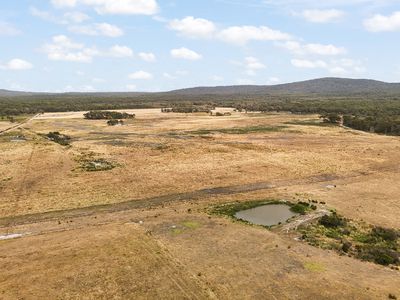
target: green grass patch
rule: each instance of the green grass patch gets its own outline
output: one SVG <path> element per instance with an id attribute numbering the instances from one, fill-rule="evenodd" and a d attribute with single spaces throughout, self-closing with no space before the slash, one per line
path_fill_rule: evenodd
<path id="1" fill-rule="evenodd" d="M 330 123 L 323 122 L 320 120 L 312 119 L 308 119 L 310 120 L 295 120 L 287 122 L 286 122 L 283 124 L 292 125 L 310 126 L 327 127 L 336 127 L 337 125 Z"/>
<path id="2" fill-rule="evenodd" d="M 307 262 L 303 265 L 306 270 L 313 272 L 321 272 L 325 271 L 325 266 L 323 264 L 315 262 Z"/>
<path id="3" fill-rule="evenodd" d="M 293 212 L 304 215 L 305 214 L 309 211 L 318 207 L 314 206 L 316 205 L 310 204 L 306 202 L 299 201 L 299 202 L 289 205 L 292 207 L 289 209 Z"/>
<path id="4" fill-rule="evenodd" d="M 186 221 L 182 222 L 182 224 L 185 228 L 192 229 L 196 229 L 200 227 L 200 223 L 199 223 L 195 221 Z"/>
<path id="5" fill-rule="evenodd" d="M 200 222 L 187 220 L 180 223 L 179 225 L 171 227 L 170 231 L 173 235 L 177 235 L 182 234 L 188 231 L 197 229 L 201 227 L 201 224 L 199 223 Z"/>

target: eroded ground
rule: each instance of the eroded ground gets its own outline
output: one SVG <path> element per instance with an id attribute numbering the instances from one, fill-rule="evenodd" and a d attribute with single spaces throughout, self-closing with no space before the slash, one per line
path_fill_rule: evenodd
<path id="1" fill-rule="evenodd" d="M 235 113 L 231 116 L 214 117 L 203 114 L 187 114 L 161 113 L 157 110 L 135 111 L 137 117 L 122 126 L 107 126 L 105 120 L 95 121 L 83 120 L 80 113 L 42 115 L 27 123 L 20 129 L 0 135 L 0 235 L 10 233 L 25 233 L 22 238 L 0 241 L 2 271 L 0 275 L 0 298 L 9 299 L 78 298 L 95 299 L 158 298 L 207 299 L 386 299 L 389 293 L 400 296 L 400 272 L 315 248 L 294 240 L 292 235 L 237 223 L 207 213 L 207 207 L 218 203 L 273 198 L 323 201 L 344 216 L 382 226 L 399 228 L 400 198 L 399 174 L 400 139 L 333 127 L 293 125 L 293 121 L 314 119 L 318 116 L 299 116 L 288 114 L 245 114 Z M 108 171 L 88 172 L 80 168 L 80 159 L 88 156 L 113 162 L 118 166 Z M 59 131 L 72 137 L 71 147 L 65 147 L 47 140 L 38 134 Z M 15 135 L 26 137 L 27 141 L 11 141 Z"/>

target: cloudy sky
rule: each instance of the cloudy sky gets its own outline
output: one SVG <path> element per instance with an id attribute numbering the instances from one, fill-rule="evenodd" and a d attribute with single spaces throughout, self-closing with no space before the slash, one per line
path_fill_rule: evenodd
<path id="1" fill-rule="evenodd" d="M 74 91 L 161 91 L 186 87 L 243 84 L 275 84 L 328 76 L 377 79 L 392 82 L 400 81 L 400 0 L 193 0 L 0 0 L 0 89 L 59 92 Z"/>

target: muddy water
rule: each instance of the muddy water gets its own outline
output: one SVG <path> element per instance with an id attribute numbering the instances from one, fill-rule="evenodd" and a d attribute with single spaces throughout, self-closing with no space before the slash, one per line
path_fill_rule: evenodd
<path id="1" fill-rule="evenodd" d="M 286 222 L 290 218 L 299 214 L 297 214 L 291 211 L 289 206 L 284 204 L 272 204 L 270 205 L 265 205 L 245 210 L 237 212 L 235 215 L 236 218 L 244 220 L 257 225 L 271 226 L 276 225 L 281 222 L 282 223 Z"/>

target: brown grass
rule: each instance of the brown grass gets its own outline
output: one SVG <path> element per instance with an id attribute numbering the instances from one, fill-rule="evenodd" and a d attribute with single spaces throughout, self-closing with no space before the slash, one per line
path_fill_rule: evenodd
<path id="1" fill-rule="evenodd" d="M 215 296 L 223 299 L 262 298 L 269 294 L 271 299 L 315 298 L 322 299 L 381 299 L 392 293 L 400 296 L 398 271 L 344 257 L 296 242 L 291 237 L 254 227 L 233 223 L 228 219 L 207 216 L 206 207 L 216 203 L 272 198 L 324 201 L 347 217 L 364 220 L 372 224 L 398 228 L 400 186 L 396 184 L 399 177 L 400 139 L 358 132 L 341 128 L 284 124 L 294 120 L 308 120 L 317 116 L 298 116 L 282 114 L 239 114 L 217 118 L 202 114 L 162 114 L 155 110 L 135 111 L 137 118 L 123 126 L 111 127 L 103 121 L 82 120 L 79 113 L 45 115 L 24 125 L 23 133 L 29 140 L 23 143 L 10 142 L 8 135 L 0 136 L 0 217 L 37 213 L 190 192 L 216 187 L 239 186 L 235 192 L 186 201 L 170 203 L 159 207 L 75 218 L 71 224 L 63 219 L 41 223 L 3 228 L 1 232 L 31 232 L 31 236 L 0 242 L 5 271 L 0 276 L 0 299 L 43 298 L 46 291 L 51 291 L 50 298 L 159 298 L 169 291 L 170 298 L 209 298 Z M 239 134 L 215 132 L 206 138 L 188 132 L 203 129 L 239 128 L 283 125 L 288 127 L 276 132 L 258 132 Z M 86 172 L 79 168 L 79 158 L 88 154 L 118 163 L 118 167 L 108 171 Z M 50 131 L 59 131 L 72 137 L 71 148 L 52 143 L 37 135 Z M 267 182 L 277 188 L 241 191 L 240 186 Z M 142 225 L 124 224 L 144 220 Z M 337 184 L 333 190 L 325 187 L 329 184 Z"/>

